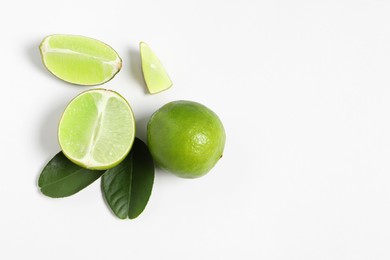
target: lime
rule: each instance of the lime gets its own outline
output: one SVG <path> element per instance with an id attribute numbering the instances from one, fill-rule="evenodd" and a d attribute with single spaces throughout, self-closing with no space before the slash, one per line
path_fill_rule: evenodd
<path id="1" fill-rule="evenodd" d="M 120 70 L 122 65 L 122 61 L 118 54 L 108 45 L 100 41 L 88 37 L 71 35 L 61 35 L 57 34 L 48 36 L 43 40 L 40 46 L 40 50 L 43 62 L 47 69 L 54 75 L 63 80 L 74 84 L 83 85 L 97 85 L 105 83 L 114 77 Z"/>
<path id="2" fill-rule="evenodd" d="M 142 66 L 142 69 L 146 85 L 150 93 L 153 94 L 160 92 L 169 88 L 172 86 L 172 82 L 163 66 L 157 57 L 148 45 L 144 42 L 140 42 L 139 47 L 140 45 L 140 50 Z"/>
<path id="3" fill-rule="evenodd" d="M 190 101 L 173 101 L 163 106 L 153 114 L 149 121 L 147 129 L 147 138 L 150 151 L 154 159 L 158 165 L 180 177 L 189 178 L 194 178 L 202 176 L 211 170 L 222 156 L 225 143 L 225 131 L 222 123 L 216 114 L 208 108 L 201 104 Z"/>
<path id="4" fill-rule="evenodd" d="M 135 121 L 131 107 L 123 97 L 114 91 L 102 89 L 93 89 L 81 93 L 72 100 L 65 109 L 59 124 L 58 133 L 59 143 L 65 156 L 78 165 L 90 169 L 97 169 L 101 170 L 111 168 L 117 165 L 124 159 L 131 149 L 135 136 Z"/>

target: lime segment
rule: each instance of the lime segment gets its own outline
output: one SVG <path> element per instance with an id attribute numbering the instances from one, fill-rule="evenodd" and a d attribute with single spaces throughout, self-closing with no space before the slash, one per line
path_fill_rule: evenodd
<path id="1" fill-rule="evenodd" d="M 165 69 L 157 57 L 148 45 L 144 42 L 140 42 L 139 47 L 140 45 L 140 50 L 142 66 L 143 75 L 144 75 L 145 82 L 150 93 L 153 94 L 157 93 L 170 88 L 172 86 L 172 82 L 167 73 Z"/>
<path id="2" fill-rule="evenodd" d="M 44 64 L 49 71 L 62 80 L 75 84 L 82 85 L 97 85 L 102 84 L 110 80 L 120 71 L 122 64 L 121 58 L 110 46 L 100 41 L 88 37 L 71 35 L 52 35 L 45 38 L 40 45 L 40 50 Z"/>
<path id="3" fill-rule="evenodd" d="M 59 142 L 63 152 L 71 161 L 83 167 L 90 169 L 97 169 L 101 170 L 113 167 L 120 163 L 130 151 L 135 137 L 135 120 L 130 106 L 124 98 L 114 91 L 102 89 L 93 89 L 82 93 L 72 100 L 66 108 L 60 121 L 58 131 Z"/>

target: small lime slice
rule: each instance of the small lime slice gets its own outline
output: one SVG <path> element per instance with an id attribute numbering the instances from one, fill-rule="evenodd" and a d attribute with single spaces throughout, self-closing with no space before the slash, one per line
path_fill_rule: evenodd
<path id="1" fill-rule="evenodd" d="M 83 85 L 97 85 L 105 83 L 114 77 L 120 70 L 122 66 L 122 61 L 118 54 L 108 45 L 100 41 L 88 37 L 71 35 L 57 35 L 46 36 L 40 46 L 40 50 L 44 64 L 51 73 L 63 80 L 74 84 Z"/>
<path id="2" fill-rule="evenodd" d="M 72 100 L 66 108 L 59 123 L 58 134 L 59 143 L 65 156 L 69 158 L 72 162 L 85 168 L 101 170 L 111 168 L 117 165 L 124 159 L 131 149 L 135 136 L 135 121 L 131 107 L 123 97 L 114 91 L 102 89 L 93 89 L 81 93 Z"/>
<path id="3" fill-rule="evenodd" d="M 170 88 L 172 86 L 172 82 L 163 66 L 157 57 L 148 45 L 144 42 L 140 42 L 139 47 L 140 45 L 140 50 L 142 66 L 143 73 L 146 85 L 150 93 L 153 94 L 157 93 Z"/>

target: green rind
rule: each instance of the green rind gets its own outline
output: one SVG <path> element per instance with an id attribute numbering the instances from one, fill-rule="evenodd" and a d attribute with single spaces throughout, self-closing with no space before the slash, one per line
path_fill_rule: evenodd
<path id="1" fill-rule="evenodd" d="M 147 135 L 148 145 L 154 160 L 160 167 L 180 177 L 187 178 L 198 178 L 208 173 L 216 164 L 222 156 L 225 144 L 226 134 L 222 123 L 216 114 L 208 108 L 201 104 L 191 101 L 185 101 L 181 100 L 168 103 L 156 111 L 151 117 L 147 126 Z"/>
<path id="2" fill-rule="evenodd" d="M 47 36 L 42 40 L 42 41 L 39 47 L 40 52 L 42 61 L 45 67 L 51 74 L 64 81 L 75 85 L 86 86 L 96 86 L 101 85 L 113 79 L 117 73 L 121 70 L 122 66 L 122 60 L 118 53 L 110 46 L 107 44 L 101 41 L 88 37 L 77 35 L 55 34 Z M 49 39 L 53 37 L 58 37 L 56 36 L 63 37 L 78 37 L 95 41 L 96 42 L 105 46 L 113 52 L 116 56 L 119 61 L 118 62 L 117 69 L 108 77 L 101 81 L 91 82 L 93 83 L 82 82 L 78 82 L 59 76 L 58 73 L 54 72 L 47 63 L 46 59 L 45 58 L 44 45 Z M 73 66 L 68 66 L 71 67 Z"/>

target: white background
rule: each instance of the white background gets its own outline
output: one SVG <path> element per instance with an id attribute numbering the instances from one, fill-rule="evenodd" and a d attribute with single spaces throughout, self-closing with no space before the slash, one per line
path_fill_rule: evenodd
<path id="1" fill-rule="evenodd" d="M 333 0 L 329 1 L 279 0 L 200 0 L 194 1 L 162 0 L 115 1 L 79 0 L 55 1 L 44 0 L 26 1 L 17 0 L 3 2 L 0 9 L 1 46 L 0 157 L 0 259 L 138 259 L 254 259 L 331 260 L 390 259 L 390 0 Z M 53 76 L 42 66 L 38 46 L 45 36 L 57 33 L 80 34 L 102 40 L 116 49 L 123 59 L 123 69 L 114 79 L 102 86 L 118 91 L 130 101 L 137 119 L 137 136 L 145 140 L 146 123 L 153 112 L 169 101 L 183 99 L 198 101 L 213 109 L 220 117 L 226 127 L 227 141 L 224 156 L 207 176 L 193 180 L 181 179 L 158 170 L 151 199 L 143 214 L 137 220 L 119 220 L 112 214 L 102 198 L 99 181 L 74 196 L 63 199 L 51 199 L 40 194 L 36 180 L 47 161 L 59 151 L 56 135 L 57 122 L 70 98 L 89 88 L 66 84 Z M 147 95 L 142 77 L 138 47 L 138 41 L 146 41 L 161 59 L 174 83 L 170 90 L 156 95 Z"/>

